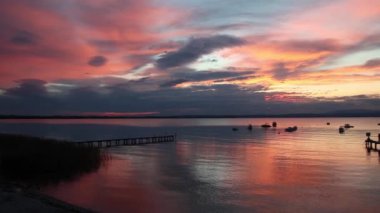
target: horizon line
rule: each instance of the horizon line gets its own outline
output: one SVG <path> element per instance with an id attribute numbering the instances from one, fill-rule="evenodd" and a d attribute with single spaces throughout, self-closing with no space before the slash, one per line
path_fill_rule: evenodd
<path id="1" fill-rule="evenodd" d="M 329 117 L 380 117 L 380 110 L 375 112 L 362 112 L 324 113 L 304 113 L 282 114 L 249 114 L 233 115 L 229 114 L 223 115 L 206 115 L 202 114 L 196 115 L 169 115 L 131 116 L 111 116 L 89 115 L 11 115 L 0 115 L 0 119 L 51 119 L 55 118 L 66 119 L 114 119 L 118 118 L 133 119 L 162 119 L 169 118 L 206 118 L 289 118 L 293 117 L 298 118 Z"/>

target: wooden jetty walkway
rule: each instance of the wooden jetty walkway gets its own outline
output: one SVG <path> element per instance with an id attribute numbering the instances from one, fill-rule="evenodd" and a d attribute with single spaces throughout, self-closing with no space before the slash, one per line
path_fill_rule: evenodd
<path id="1" fill-rule="evenodd" d="M 97 147 L 101 148 L 104 147 L 125 146 L 140 145 L 149 144 L 160 143 L 171 142 L 175 142 L 176 140 L 176 135 L 167 135 L 163 136 L 143 137 L 132 138 L 114 139 L 98 140 L 90 141 L 86 141 L 74 142 L 77 144 L 83 146 L 93 147 Z"/>
<path id="2" fill-rule="evenodd" d="M 378 135 L 378 141 L 373 141 L 375 140 L 370 139 L 371 133 L 369 132 L 366 133 L 367 139 L 365 140 L 365 144 L 366 148 L 372 150 L 370 149 L 378 151 L 377 146 L 379 143 L 380 145 L 380 132 Z M 379 156 L 380 154 L 380 149 L 379 151 Z"/>
<path id="3" fill-rule="evenodd" d="M 368 148 L 377 150 L 377 145 L 380 144 L 380 141 L 376 141 L 369 139 L 371 140 L 366 139 L 368 140 L 365 140 L 366 146 Z"/>

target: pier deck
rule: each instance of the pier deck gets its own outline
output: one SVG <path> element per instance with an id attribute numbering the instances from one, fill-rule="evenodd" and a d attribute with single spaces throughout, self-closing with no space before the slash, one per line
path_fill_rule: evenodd
<path id="1" fill-rule="evenodd" d="M 100 148 L 105 147 L 105 148 L 117 146 L 124 146 L 141 145 L 159 143 L 171 142 L 175 142 L 176 140 L 176 135 L 166 135 L 164 136 L 143 137 L 132 138 L 114 139 L 98 140 L 88 141 L 84 141 L 76 142 L 76 144 L 83 146 L 94 147 L 98 147 Z"/>
<path id="2" fill-rule="evenodd" d="M 380 141 L 375 141 L 370 139 L 366 139 L 365 142 L 366 147 L 370 149 L 378 150 L 377 147 L 378 144 L 380 144 Z"/>

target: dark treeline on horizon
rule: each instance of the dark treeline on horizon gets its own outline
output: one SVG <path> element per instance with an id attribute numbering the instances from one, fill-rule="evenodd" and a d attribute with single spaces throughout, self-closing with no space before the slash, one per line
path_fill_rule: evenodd
<path id="1" fill-rule="evenodd" d="M 152 119 L 189 118 L 290 118 L 295 117 L 304 118 L 311 117 L 309 118 L 318 117 L 380 117 L 380 111 L 346 111 L 344 112 L 340 112 L 318 113 L 305 113 L 283 114 L 259 114 L 237 115 L 168 115 L 142 116 L 110 116 L 88 115 L 0 115 L 0 119 L 52 119 L 56 118 L 61 119 L 112 119 L 116 118 L 135 119 Z"/>

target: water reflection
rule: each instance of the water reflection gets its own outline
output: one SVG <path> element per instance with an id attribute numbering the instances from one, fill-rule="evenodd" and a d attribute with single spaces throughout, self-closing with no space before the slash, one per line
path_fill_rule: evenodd
<path id="1" fill-rule="evenodd" d="M 64 200 L 103 212 L 268 212 L 377 212 L 377 203 L 380 196 L 380 171 L 378 154 L 363 151 L 366 128 L 368 119 L 344 121 L 330 118 L 331 125 L 327 126 L 324 119 L 310 121 L 300 120 L 277 121 L 278 125 L 276 130 L 264 130 L 256 126 L 250 131 L 246 129 L 247 120 L 240 120 L 244 127 L 234 133 L 228 125 L 193 126 L 194 121 L 180 127 L 171 125 L 152 128 L 118 125 L 104 125 L 98 128 L 94 125 L 84 124 L 75 126 L 82 130 L 68 137 L 92 137 L 91 133 L 104 137 L 139 132 L 177 131 L 180 137 L 177 143 L 169 143 L 130 147 L 119 147 L 108 149 L 113 156 L 112 162 L 95 173 L 83 177 L 77 181 L 45 189 L 47 193 Z M 334 125 L 348 122 L 356 126 L 342 135 L 338 134 Z M 298 131 L 291 133 L 281 131 L 282 126 L 289 126 L 296 124 L 300 127 Z M 67 127 L 64 123 L 49 128 L 54 129 L 54 134 L 59 135 L 59 131 Z M 372 119 L 370 123 L 377 123 L 377 119 Z M 89 135 L 82 133 L 86 128 Z M 376 131 L 376 126 L 369 130 Z M 27 127 L 28 132 L 34 128 Z"/>
<path id="2" fill-rule="evenodd" d="M 366 146 L 365 149 L 367 154 L 367 158 L 368 157 L 370 158 L 373 152 L 374 153 L 376 154 L 374 155 L 378 155 L 379 165 L 380 163 L 380 150 L 371 148 Z"/>

